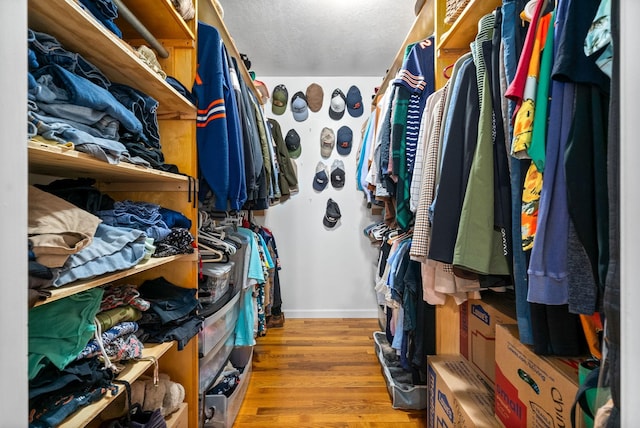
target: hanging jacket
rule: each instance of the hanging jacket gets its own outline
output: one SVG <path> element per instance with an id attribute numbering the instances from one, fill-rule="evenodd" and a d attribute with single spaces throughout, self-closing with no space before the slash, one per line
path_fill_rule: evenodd
<path id="1" fill-rule="evenodd" d="M 283 195 L 290 195 L 293 189 L 297 189 L 298 181 L 293 168 L 287 147 L 283 137 L 280 125 L 273 119 L 269 119 L 273 132 L 272 131 L 273 138 L 276 148 L 276 154 L 280 168 L 280 173 L 278 179 L 282 196 Z"/>
<path id="2" fill-rule="evenodd" d="M 259 124 L 254 112 L 253 103 L 254 97 L 239 74 L 236 64 L 236 76 L 238 80 L 240 89 L 239 98 L 239 103 L 242 113 L 242 124 L 244 147 L 247 190 L 247 200 L 256 200 L 259 186 L 258 180 L 263 167 L 264 161 L 260 153 L 260 139 L 258 129 Z"/>
<path id="3" fill-rule="evenodd" d="M 240 209 L 246 198 L 246 186 L 243 175 L 244 171 L 241 134 L 239 125 L 238 110 L 234 92 L 230 79 L 226 49 L 217 29 L 199 21 L 198 28 L 198 67 L 192 92 L 197 100 L 196 134 L 199 165 L 201 177 L 200 198 L 204 198 L 210 189 L 215 197 L 215 208 L 219 210 Z"/>

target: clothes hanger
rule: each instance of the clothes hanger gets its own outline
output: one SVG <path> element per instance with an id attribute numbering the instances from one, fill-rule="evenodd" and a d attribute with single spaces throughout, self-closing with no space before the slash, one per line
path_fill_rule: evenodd
<path id="1" fill-rule="evenodd" d="M 229 262 L 229 255 L 225 253 L 218 249 L 209 247 L 209 246 L 199 241 L 198 245 L 198 249 L 200 254 L 200 258 L 201 262 Z"/>
<path id="2" fill-rule="evenodd" d="M 220 261 L 224 259 L 224 253 L 217 249 L 212 248 L 200 242 L 199 241 L 198 246 L 199 251 L 203 261 Z M 202 256 L 207 256 L 206 259 Z M 214 257 L 208 257 L 212 255 Z"/>
<path id="3" fill-rule="evenodd" d="M 454 63 L 451 64 L 446 66 L 443 70 L 443 75 L 446 79 L 450 79 L 451 75 L 448 75 L 447 72 L 451 70 L 454 66 L 456 64 Z"/>
<path id="4" fill-rule="evenodd" d="M 531 22 L 533 18 L 534 13 L 537 6 L 538 2 L 542 1 L 543 2 L 541 10 L 543 15 L 548 3 L 548 0 L 530 0 L 525 6 L 523 10 L 522 10 L 520 14 L 520 18 L 524 21 Z M 555 4 L 557 8 L 557 0 Z"/>
<path id="5" fill-rule="evenodd" d="M 226 253 L 228 253 L 232 255 L 236 253 L 237 248 L 231 244 L 222 240 L 215 236 L 205 231 L 200 231 L 198 235 L 198 239 L 204 241 L 208 244 L 221 249 Z"/>

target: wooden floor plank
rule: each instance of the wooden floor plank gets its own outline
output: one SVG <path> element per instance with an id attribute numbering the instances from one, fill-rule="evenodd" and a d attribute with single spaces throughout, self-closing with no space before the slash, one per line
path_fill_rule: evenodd
<path id="1" fill-rule="evenodd" d="M 266 336 L 258 338 L 254 349 L 251 380 L 233 428 L 246 428 L 276 426 L 280 428 L 294 427 L 299 428 L 387 428 L 391 427 L 426 428 L 426 410 L 408 410 L 394 409 L 374 349 L 373 332 L 379 330 L 378 319 L 287 319 L 283 328 L 270 328 Z"/>

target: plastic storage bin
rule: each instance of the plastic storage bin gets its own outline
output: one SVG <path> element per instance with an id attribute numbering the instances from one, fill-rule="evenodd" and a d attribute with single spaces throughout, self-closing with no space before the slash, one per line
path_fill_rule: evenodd
<path id="1" fill-rule="evenodd" d="M 202 270 L 205 279 L 199 283 L 199 287 L 198 298 L 201 303 L 206 305 L 214 303 L 227 293 L 230 283 L 230 279 L 234 265 L 234 262 L 229 262 L 227 263 L 204 263 Z"/>
<path id="2" fill-rule="evenodd" d="M 227 362 L 234 347 L 235 338 L 233 334 L 233 330 L 229 330 L 226 334 L 215 346 L 210 352 L 200 359 L 199 374 L 199 391 L 203 392 L 209 389 Z"/>
<path id="3" fill-rule="evenodd" d="M 219 343 L 225 337 L 234 332 L 239 312 L 239 307 L 238 302 L 240 298 L 240 293 L 236 293 L 236 295 L 219 310 L 215 313 L 204 320 L 202 329 L 198 334 L 199 354 L 201 358 L 208 355 Z"/>
<path id="4" fill-rule="evenodd" d="M 384 332 L 375 332 L 373 333 L 375 351 L 381 365 L 381 369 L 385 380 L 388 391 L 392 400 L 392 407 L 395 409 L 408 409 L 417 410 L 426 409 L 428 392 L 427 385 L 415 385 L 411 383 L 411 375 L 406 372 L 401 366 L 395 351 L 388 343 Z"/>
<path id="5" fill-rule="evenodd" d="M 243 372 L 240 376 L 240 383 L 229 398 L 224 395 L 217 395 L 205 394 L 201 426 L 205 428 L 231 428 L 237 416 L 247 390 L 252 370 L 251 356 L 253 347 L 246 347 L 247 349 L 241 349 L 235 348 L 231 354 L 230 359 L 246 359 L 246 363 Z"/>

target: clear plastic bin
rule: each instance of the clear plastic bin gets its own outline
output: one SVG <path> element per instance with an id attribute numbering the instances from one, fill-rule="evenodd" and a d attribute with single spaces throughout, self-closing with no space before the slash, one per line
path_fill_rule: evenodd
<path id="1" fill-rule="evenodd" d="M 234 265 L 234 262 L 230 262 L 226 263 L 204 263 L 202 270 L 205 279 L 199 283 L 199 288 L 198 298 L 201 304 L 212 304 L 219 300 L 226 293 L 229 288 L 230 283 L 230 279 Z"/>

